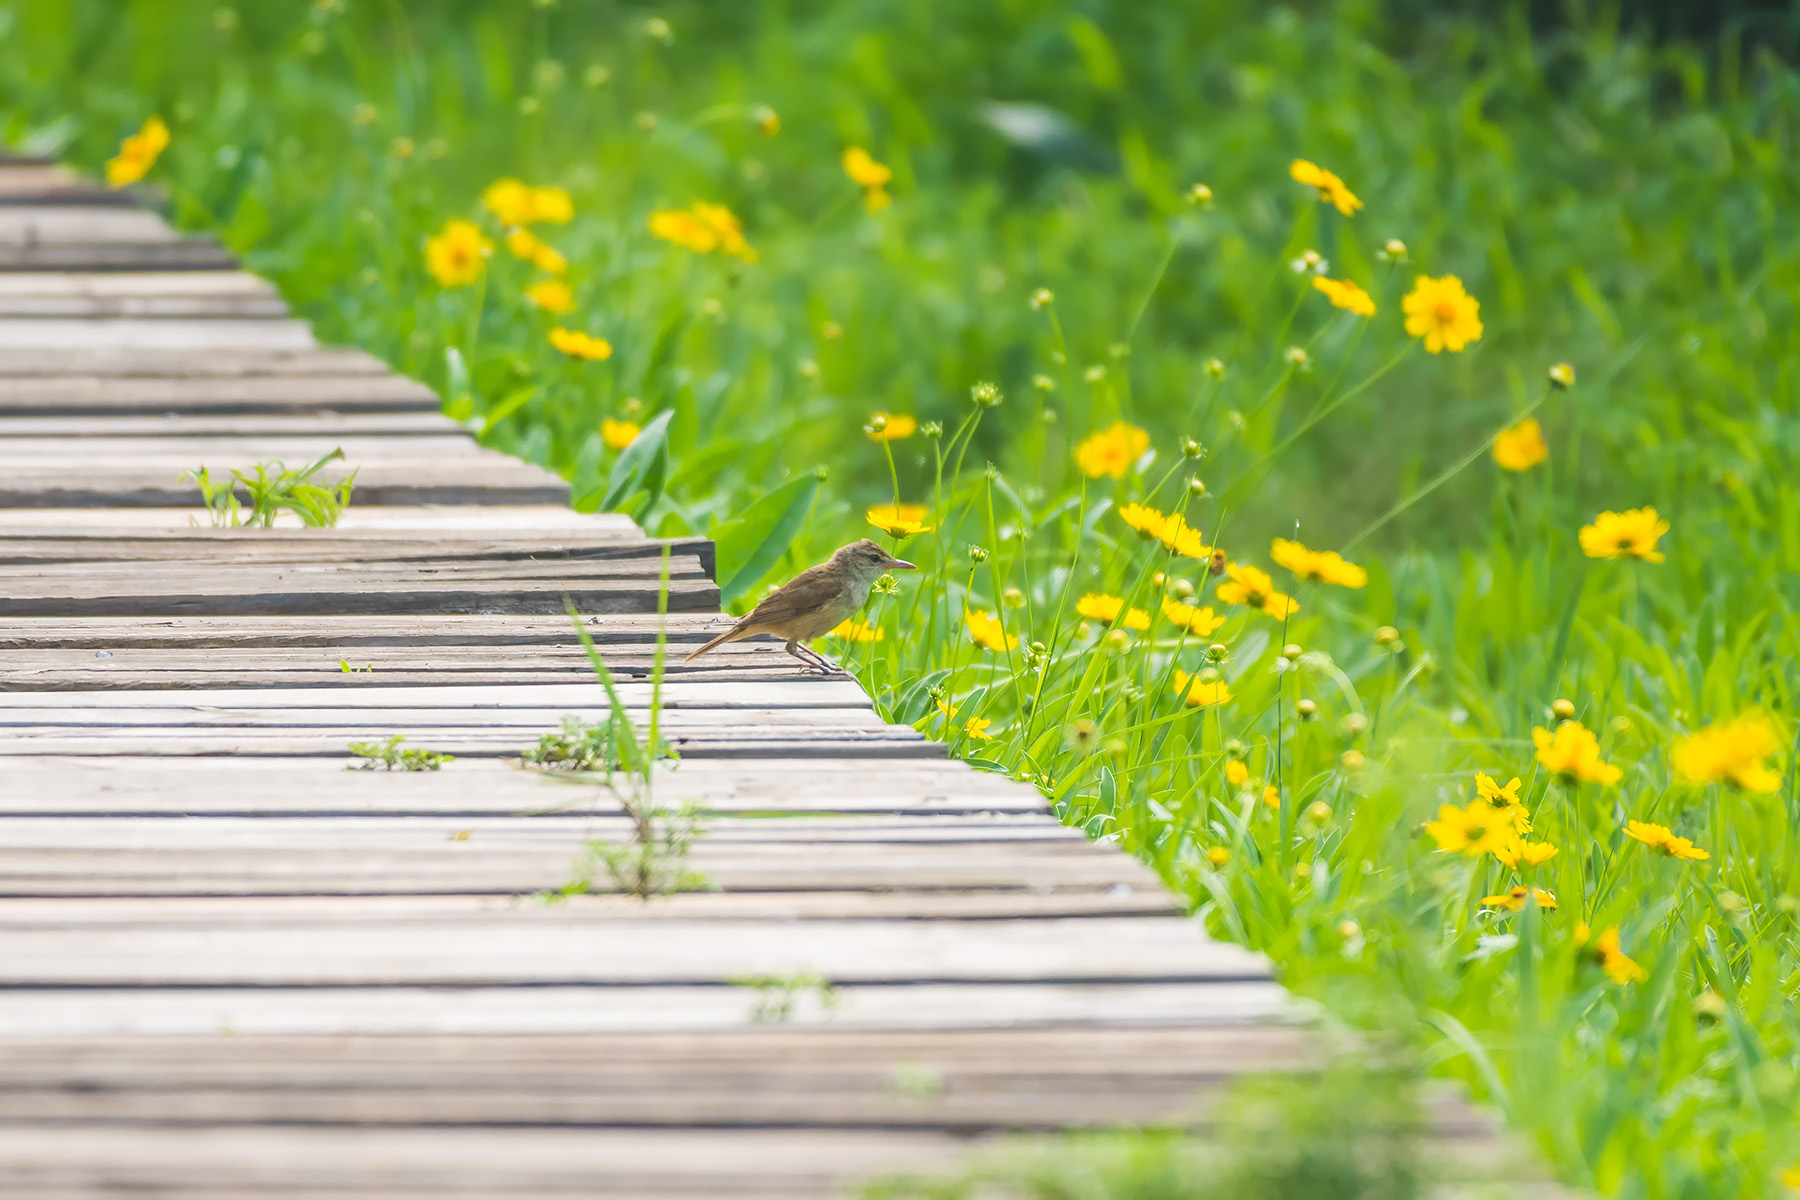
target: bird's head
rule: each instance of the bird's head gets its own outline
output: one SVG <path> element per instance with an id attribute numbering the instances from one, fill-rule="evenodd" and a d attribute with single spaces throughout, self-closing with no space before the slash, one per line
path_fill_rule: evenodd
<path id="1" fill-rule="evenodd" d="M 832 565 L 840 567 L 859 579 L 873 580 L 884 572 L 894 570 L 916 570 L 915 565 L 890 554 L 874 541 L 864 539 L 840 548 L 833 556 Z"/>

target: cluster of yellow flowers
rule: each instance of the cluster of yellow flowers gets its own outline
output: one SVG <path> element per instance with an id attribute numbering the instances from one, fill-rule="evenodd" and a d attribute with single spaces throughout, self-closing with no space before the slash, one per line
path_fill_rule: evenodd
<path id="1" fill-rule="evenodd" d="M 652 212 L 648 223 L 650 232 L 657 237 L 701 254 L 717 251 L 747 263 L 755 263 L 759 257 L 744 237 L 741 222 L 726 206 L 696 200 L 688 209 L 666 209 Z"/>
<path id="2" fill-rule="evenodd" d="M 123 139 L 117 155 L 104 165 L 108 186 L 117 189 L 142 179 L 148 172 L 169 144 L 171 135 L 168 126 L 160 116 L 153 115 L 147 119 L 136 133 Z"/>
<path id="3" fill-rule="evenodd" d="M 1199 531 L 1190 526 L 1179 513 L 1166 515 L 1156 509 L 1137 503 L 1126 503 L 1117 509 L 1118 515 L 1126 524 L 1144 538 L 1161 542 L 1171 553 L 1190 558 L 1207 559 L 1213 556 L 1214 550 L 1205 544 Z"/>

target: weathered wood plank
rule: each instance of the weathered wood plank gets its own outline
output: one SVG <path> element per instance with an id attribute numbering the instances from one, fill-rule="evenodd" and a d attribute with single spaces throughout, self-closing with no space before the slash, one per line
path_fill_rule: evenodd
<path id="1" fill-rule="evenodd" d="M 309 689 L 247 691 L 229 687 L 195 691 L 118 694 L 74 692 L 36 696 L 0 693 L 0 727 L 58 719 L 76 713 L 84 720 L 147 720 L 159 713 L 238 712 L 265 717 L 311 713 L 321 709 L 367 712 L 405 710 L 417 713 L 502 714 L 514 711 L 578 713 L 586 719 L 602 719 L 608 706 L 606 694 L 592 681 L 585 684 L 470 687 L 432 686 L 389 689 L 348 687 L 332 695 Z M 666 683 L 659 692 L 663 711 L 817 709 L 869 710 L 869 698 L 853 679 L 809 677 L 756 683 Z M 619 700 L 634 713 L 649 708 L 658 691 L 647 683 L 618 683 Z"/>
<path id="2" fill-rule="evenodd" d="M 525 614 L 451 614 L 426 618 L 400 613 L 387 615 L 317 614 L 302 618 L 213 616 L 130 618 L 46 616 L 15 619 L 0 628 L 0 649 L 164 647 L 403 646 L 547 645 L 566 648 L 573 635 L 566 615 L 540 616 Z M 585 618 L 586 631 L 598 643 L 638 643 L 655 638 L 658 627 L 665 627 L 670 640 L 703 641 L 727 619 L 716 612 L 600 615 Z M 735 643 L 714 652 L 722 654 L 741 646 Z"/>
<path id="3" fill-rule="evenodd" d="M 166 320 L 127 318 L 61 319 L 0 318 L 0 349 L 79 349 L 150 347 L 160 350 L 230 348 L 242 350 L 307 349 L 315 344 L 309 326 L 301 321 L 263 318 Z M 49 254 L 55 247 L 44 247 L 15 252 L 25 256 Z M 9 249 L 0 245 L 0 270 L 8 270 Z"/>
<path id="4" fill-rule="evenodd" d="M 438 773 L 350 772 L 343 760 L 297 759 L 236 761 L 228 758 L 37 757 L 13 756 L 0 773 L 0 814 L 267 815 L 390 813 L 461 817 L 609 810 L 615 802 L 595 786 L 485 760 L 460 760 Z M 1043 812 L 1047 803 L 1034 789 L 948 761 L 873 762 L 849 757 L 837 760 L 681 761 L 657 769 L 658 795 L 692 800 L 713 813 L 870 812 L 929 815 L 983 812 Z"/>
<path id="5" fill-rule="evenodd" d="M 289 315 L 286 304 L 276 298 L 229 296 L 72 296 L 38 297 L 9 295 L 0 290 L 0 318 L 18 317 L 39 318 L 91 318 L 114 317 L 182 319 L 275 318 Z"/>
<path id="6" fill-rule="evenodd" d="M 561 504 L 379 506 L 355 502 L 330 531 L 310 531 L 286 515 L 278 519 L 273 534 L 241 529 L 220 536 L 269 536 L 298 540 L 311 536 L 327 538 L 408 532 L 453 538 L 478 533 L 514 535 L 591 534 L 599 530 L 641 540 L 645 535 L 629 519 L 616 514 L 578 513 Z M 210 536 L 207 513 L 199 508 L 86 509 L 0 509 L 0 537 L 80 537 L 89 536 L 145 538 Z"/>
<path id="7" fill-rule="evenodd" d="M 344 920 L 366 917 L 412 919 L 450 915 L 465 919 L 562 920 L 596 916 L 649 922 L 667 918 L 788 922 L 823 918 L 941 920 L 1170 915 L 1180 910 L 1163 888 L 1114 884 L 1034 890 L 1007 889 L 768 892 L 686 892 L 658 897 L 651 903 L 623 894 L 580 893 L 550 906 L 513 895 L 420 894 L 396 895 L 177 896 L 0 898 L 0 925 L 72 928 L 95 922 L 121 927 L 203 918 L 215 924 L 252 924 L 293 919 Z"/>
<path id="8" fill-rule="evenodd" d="M 347 740 L 382 740 L 394 735 L 409 736 L 409 745 L 469 757 L 515 757 L 525 748 L 518 737 L 480 727 L 458 728 L 399 727 L 372 722 L 358 729 L 354 739 L 326 734 L 279 730 L 199 733 L 179 728 L 143 727 L 115 733 L 18 730 L 0 744 L 0 759 L 12 755 L 75 755 L 296 757 L 347 758 Z M 674 750 L 684 757 L 942 758 L 947 749 L 899 726 L 879 729 L 814 729 L 803 731 L 742 727 L 736 730 L 696 729 L 667 739 Z"/>
<path id="9" fill-rule="evenodd" d="M 279 292 L 271 283 L 245 271 L 196 271 L 163 273 L 141 272 L 128 274 L 67 272 L 15 273 L 0 276 L 0 298 L 13 299 L 49 298 L 242 297 L 279 300 Z M 4 194 L 4 183 L 0 181 L 0 194 Z"/>
<path id="10" fill-rule="evenodd" d="M 0 927 L 0 986 L 311 986 L 315 987 L 725 985 L 744 978 L 817 974 L 841 984 L 983 983 L 1254 982 L 1270 978 L 1266 960 L 1243 949 L 1206 940 L 1192 922 L 1174 918 L 1101 917 L 1097 918 L 955 923 L 824 920 L 787 924 L 667 920 L 657 922 L 521 923 L 383 922 L 284 923 L 261 929 L 213 927 L 90 928 L 73 938 L 57 930 Z"/>
<path id="11" fill-rule="evenodd" d="M 79 380 L 135 378 L 192 381 L 197 388 L 217 379 L 361 375 L 375 381 L 394 377 L 388 364 L 358 348 L 314 345 L 302 348 L 250 351 L 225 347 L 206 351 L 156 346 L 107 346 L 77 351 L 69 348 L 19 348 L 0 358 L 0 401 L 10 397 L 21 380 L 53 385 L 63 376 Z"/>
<path id="12" fill-rule="evenodd" d="M 467 428 L 438 413 L 401 411 L 350 413 L 322 410 L 269 415 L 197 415 L 166 412 L 154 415 L 107 415 L 104 420 L 81 416 L 0 416 L 0 439 L 25 438 L 156 437 L 183 438 L 202 437 L 265 438 L 308 436 L 334 440 L 356 437 L 403 437 L 425 434 L 469 433 Z"/>
<path id="13" fill-rule="evenodd" d="M 180 238 L 157 214 L 134 208 L 114 205 L 94 206 L 36 206 L 16 204 L 0 208 L 0 250 L 13 247 L 77 246 L 97 249 L 121 244 L 131 246 L 177 242 Z"/>
<path id="14" fill-rule="evenodd" d="M 0 990 L 0 1026 L 12 1036 L 120 1034 L 309 1034 L 520 1033 L 731 1029 L 753 1026 L 759 998 L 754 989 L 729 986 L 637 986 L 610 988 L 546 985 L 533 987 L 62 989 Z M 1296 1014 L 1280 985 L 1263 981 L 964 984 L 913 981 L 901 984 L 846 984 L 836 988 L 837 1004 L 822 1014 L 812 996 L 800 997 L 790 1024 L 855 1029 L 1025 1028 L 1072 1024 L 1095 1028 L 1153 1024 L 1238 1025 L 1277 1023 Z"/>
<path id="15" fill-rule="evenodd" d="M 228 250 L 207 238 L 186 238 L 170 241 L 87 243 L 74 242 L 0 243 L 0 271 L 117 271 L 228 270 L 238 265 Z"/>

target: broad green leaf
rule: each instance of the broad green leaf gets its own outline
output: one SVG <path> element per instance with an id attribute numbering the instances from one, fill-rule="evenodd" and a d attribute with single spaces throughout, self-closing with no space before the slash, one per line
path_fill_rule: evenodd
<path id="1" fill-rule="evenodd" d="M 772 569 L 793 542 L 805 520 L 821 483 L 817 475 L 810 472 L 771 491 L 750 505 L 742 515 L 715 528 L 712 535 L 715 543 L 722 602 L 728 604 L 744 595 Z"/>
<path id="2" fill-rule="evenodd" d="M 614 462 L 599 509 L 610 511 L 624 497 L 640 489 L 640 482 L 665 455 L 667 431 L 674 412 L 670 410 L 660 414 L 648 424 Z M 660 490 L 662 473 L 657 474 L 656 489 Z"/>

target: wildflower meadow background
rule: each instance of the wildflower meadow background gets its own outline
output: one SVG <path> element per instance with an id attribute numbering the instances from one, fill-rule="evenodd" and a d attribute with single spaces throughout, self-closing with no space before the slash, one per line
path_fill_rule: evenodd
<path id="1" fill-rule="evenodd" d="M 868 612 L 819 647 L 854 670 L 887 713 L 1041 788 L 1066 819 L 1149 860 L 1216 934 L 1261 949 L 1335 1023 L 1393 1033 L 1430 1070 L 1470 1081 L 1573 1182 L 1621 1197 L 1751 1197 L 1800 1188 L 1800 818 L 1793 754 L 1800 645 L 1800 82 L 1783 19 L 1725 5 L 1713 26 L 1656 25 L 1657 6 L 1605 6 L 1294 4 L 857 0 L 757 4 L 319 0 L 0 0 L 0 141 L 159 192 L 179 223 L 216 232 L 330 338 L 364 346 L 432 385 L 484 441 L 566 474 L 580 507 L 625 510 L 652 532 L 716 537 L 722 587 L 736 609 L 849 539 L 873 535 L 924 570 L 881 586 Z"/>

